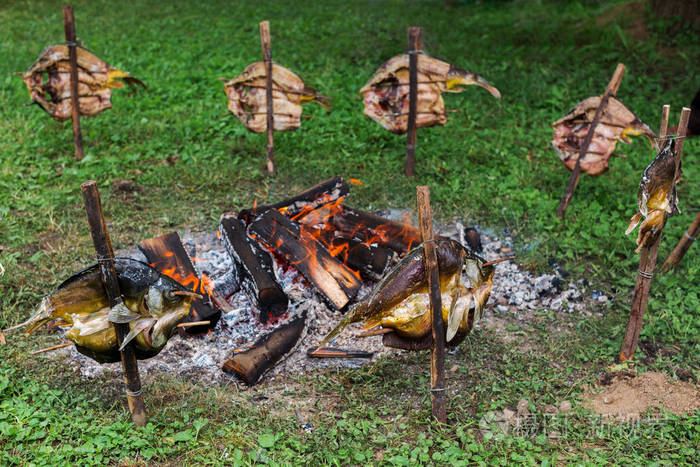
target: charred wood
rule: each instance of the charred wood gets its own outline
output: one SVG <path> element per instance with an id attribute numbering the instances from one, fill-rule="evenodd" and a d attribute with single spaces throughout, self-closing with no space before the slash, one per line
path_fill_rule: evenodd
<path id="1" fill-rule="evenodd" d="M 281 316 L 288 308 L 288 299 L 280 285 L 276 282 L 273 270 L 272 259 L 269 253 L 265 251 L 248 236 L 243 221 L 237 219 L 233 213 L 225 213 L 221 215 L 219 231 L 223 242 L 237 269 L 244 290 L 251 301 L 260 311 L 259 320 L 263 323 L 267 322 L 269 318 Z"/>
<path id="2" fill-rule="evenodd" d="M 254 221 L 249 228 L 249 233 L 267 248 L 281 255 L 303 275 L 310 283 L 314 285 L 335 309 L 343 309 L 356 294 L 361 286 L 361 281 L 350 269 L 332 257 L 326 248 L 314 238 L 312 234 L 275 210 L 269 210 Z"/>
<path id="3" fill-rule="evenodd" d="M 415 227 L 388 219 L 366 212 L 343 206 L 330 217 L 330 222 L 342 235 L 357 239 L 365 243 L 386 247 L 402 255 L 421 242 L 420 233 Z"/>
<path id="4" fill-rule="evenodd" d="M 235 353 L 233 357 L 225 362 L 222 369 L 226 372 L 235 374 L 248 384 L 253 385 L 257 383 L 263 374 L 274 366 L 285 355 L 294 348 L 302 334 L 305 326 L 306 316 L 305 314 L 277 328 L 257 341 L 252 348 L 245 351 Z"/>
<path id="5" fill-rule="evenodd" d="M 349 186 L 341 177 L 337 176 L 309 189 L 295 196 L 274 204 L 259 206 L 249 209 L 242 210 L 239 214 L 239 219 L 243 220 L 246 224 L 250 224 L 257 216 L 269 210 L 278 210 L 282 212 L 287 216 L 291 218 L 310 211 L 337 200 L 342 197 L 346 196 L 349 192 Z"/>
<path id="6" fill-rule="evenodd" d="M 184 323 L 200 321 L 209 321 L 209 324 L 182 328 L 178 328 L 178 333 L 183 336 L 204 334 L 215 327 L 221 316 L 221 310 L 213 301 L 207 292 L 202 290 L 201 279 L 177 232 L 172 232 L 161 236 L 142 241 L 138 247 L 155 269 L 173 278 L 187 287 L 193 287 L 193 291 L 202 291 L 203 298 L 197 298 L 192 301 L 190 314 L 183 320 Z"/>

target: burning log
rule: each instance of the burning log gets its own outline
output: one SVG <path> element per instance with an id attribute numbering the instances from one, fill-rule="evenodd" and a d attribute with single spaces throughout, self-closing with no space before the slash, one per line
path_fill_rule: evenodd
<path id="1" fill-rule="evenodd" d="M 420 243 L 420 233 L 415 227 L 388 219 L 366 212 L 340 205 L 338 210 L 334 212 L 329 221 L 341 235 L 357 239 L 368 245 L 376 244 L 388 248 L 402 255 L 406 254 L 414 246 Z"/>
<path id="2" fill-rule="evenodd" d="M 333 257 L 339 260 L 352 269 L 359 271 L 364 278 L 377 279 L 383 275 L 390 263 L 393 253 L 390 249 L 380 246 L 369 246 L 359 240 L 347 238 L 340 236 L 334 236 L 330 239 L 330 234 L 326 233 L 325 235 L 329 251 Z"/>
<path id="3" fill-rule="evenodd" d="M 263 323 L 267 322 L 268 318 L 278 317 L 287 311 L 288 299 L 281 287 L 275 280 L 272 264 L 272 259 L 268 253 L 258 246 L 248 237 L 244 223 L 231 213 L 223 213 L 220 220 L 220 234 L 227 251 L 233 260 L 238 270 L 243 288 L 250 299 L 260 311 L 259 320 Z"/>
<path id="4" fill-rule="evenodd" d="M 226 361 L 221 369 L 228 373 L 234 373 L 250 385 L 256 384 L 264 373 L 273 367 L 280 359 L 294 348 L 299 340 L 305 327 L 306 315 L 304 314 L 277 328 L 257 341 L 252 348 L 245 351 L 235 353 L 233 357 Z"/>
<path id="5" fill-rule="evenodd" d="M 313 187 L 295 196 L 271 205 L 258 206 L 251 209 L 247 209 L 240 211 L 238 218 L 249 224 L 259 215 L 271 209 L 278 210 L 289 217 L 297 217 L 346 196 L 349 192 L 349 186 L 341 177 L 336 176 Z"/>
<path id="6" fill-rule="evenodd" d="M 258 217 L 249 227 L 250 234 L 267 248 L 281 255 L 292 265 L 311 283 L 315 286 L 335 309 L 343 309 L 356 294 L 361 286 L 361 281 L 351 270 L 331 256 L 324 246 L 315 239 L 312 234 L 275 210 L 270 210 Z"/>
<path id="7" fill-rule="evenodd" d="M 201 325 L 177 329 L 182 334 L 199 335 L 207 332 L 215 327 L 221 316 L 221 310 L 212 300 L 206 276 L 200 277 L 183 245 L 180 236 L 176 231 L 171 233 L 143 241 L 137 246 L 145 256 L 152 267 L 166 275 L 171 277 L 186 287 L 191 287 L 193 291 L 203 294 L 203 298 L 197 298 L 192 301 L 190 313 L 182 322 L 210 321 L 208 325 Z"/>

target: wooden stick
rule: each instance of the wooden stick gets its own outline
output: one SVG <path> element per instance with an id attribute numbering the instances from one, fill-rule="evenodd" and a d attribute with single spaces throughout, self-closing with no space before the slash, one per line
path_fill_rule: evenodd
<path id="1" fill-rule="evenodd" d="M 667 272 L 675 267 L 679 263 L 700 233 L 700 212 L 699 212 L 689 227 L 664 263 L 661 269 L 663 273 Z"/>
<path id="2" fill-rule="evenodd" d="M 511 255 L 511 256 L 502 257 L 492 261 L 486 262 L 481 265 L 481 267 L 494 265 L 502 262 L 509 261 L 515 259 L 515 255 Z"/>
<path id="3" fill-rule="evenodd" d="M 194 326 L 207 325 L 211 324 L 211 321 L 207 320 L 201 320 L 203 321 L 186 322 L 180 323 L 175 326 L 178 328 L 185 328 Z"/>
<path id="4" fill-rule="evenodd" d="M 389 328 L 376 328 L 378 329 L 371 330 L 361 333 L 357 334 L 356 337 L 361 338 L 376 336 L 386 334 L 393 332 L 394 332 L 393 329 Z"/>
<path id="5" fill-rule="evenodd" d="M 67 347 L 73 345 L 72 341 L 56 345 L 45 348 L 32 352 L 31 355 L 35 355 Z"/>
<path id="6" fill-rule="evenodd" d="M 662 117 L 659 134 L 659 141 L 665 138 L 667 134 L 668 128 L 668 123 L 670 112 L 670 106 L 671 105 L 667 104 L 662 107 Z"/>
<path id="7" fill-rule="evenodd" d="M 263 60 L 265 64 L 266 72 L 266 92 L 267 134 L 267 171 L 269 175 L 273 175 L 275 171 L 274 162 L 274 138 L 273 134 L 274 130 L 273 86 L 272 73 L 271 44 L 269 24 L 269 21 L 263 21 L 259 23 L 260 37 L 262 49 Z"/>
<path id="8" fill-rule="evenodd" d="M 414 176 L 416 141 L 416 121 L 417 99 L 417 83 L 418 53 L 423 49 L 422 38 L 422 27 L 408 27 L 408 34 L 409 72 L 409 108 L 405 168 L 405 174 L 408 176 Z"/>
<path id="9" fill-rule="evenodd" d="M 446 423 L 446 410 L 444 389 L 445 372 L 444 368 L 445 352 L 445 334 L 442 310 L 438 263 L 435 245 L 433 240 L 432 219 L 430 205 L 430 189 L 426 186 L 418 186 L 416 190 L 420 230 L 423 242 L 425 267 L 428 280 L 428 286 L 430 301 L 430 312 L 432 328 L 433 345 L 431 355 L 431 391 L 432 413 L 439 423 Z"/>
<path id="10" fill-rule="evenodd" d="M 558 218 L 563 218 L 581 176 L 581 169 L 580 165 L 582 160 L 585 156 L 594 135 L 595 130 L 603 114 L 608 101 L 611 96 L 615 96 L 619 88 L 621 80 L 624 74 L 625 68 L 625 64 L 619 63 L 612 77 L 600 102 L 580 150 L 574 169 L 571 175 L 564 194 L 561 200 L 556 214 Z"/>
<path id="11" fill-rule="evenodd" d="M 72 126 L 76 160 L 80 161 L 84 157 L 82 136 L 80 125 L 79 91 L 78 86 L 77 49 L 74 16 L 73 7 L 69 5 L 63 6 L 63 15 L 65 35 L 69 53 L 70 73 L 71 102 L 72 108 Z"/>
<path id="12" fill-rule="evenodd" d="M 112 309 L 123 303 L 119 287 L 114 261 L 114 254 L 104 218 L 99 194 L 96 182 L 91 180 L 80 185 L 97 259 L 102 275 L 102 280 Z M 137 361 L 132 341 L 120 353 L 126 388 L 127 399 L 133 422 L 138 426 L 145 426 L 146 422 L 145 408 L 141 394 L 141 385 Z M 128 323 L 112 323 L 116 332 L 119 347 L 130 330 Z"/>
<path id="13" fill-rule="evenodd" d="M 636 349 L 643 324 L 643 318 L 648 299 L 652 279 L 663 231 L 661 230 L 656 236 L 651 245 L 645 245 L 641 251 L 637 280 L 632 301 L 629 320 L 619 356 L 619 360 L 623 362 L 631 359 Z M 676 164 L 676 170 L 673 181 L 674 186 L 677 176 L 681 159 L 683 145 L 678 143 L 683 141 L 686 133 L 690 109 L 683 108 L 678 128 L 679 139 L 676 144 L 674 157 Z"/>

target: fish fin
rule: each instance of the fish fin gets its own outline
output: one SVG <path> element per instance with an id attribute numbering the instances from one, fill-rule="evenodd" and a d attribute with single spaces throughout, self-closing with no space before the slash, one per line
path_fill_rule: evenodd
<path id="1" fill-rule="evenodd" d="M 141 333 L 148 330 L 156 324 L 156 319 L 148 319 L 135 324 L 133 327 L 125 337 L 119 349 L 120 352 L 135 338 Z"/>
<path id="2" fill-rule="evenodd" d="M 108 316 L 108 321 L 119 324 L 128 323 L 140 317 L 140 315 L 131 311 L 123 302 L 119 302 L 119 303 L 110 309 Z"/>
<path id="3" fill-rule="evenodd" d="M 130 76 L 122 78 L 123 81 L 132 88 L 136 88 L 134 87 L 138 85 L 144 89 L 147 89 L 147 85 L 142 81 L 140 79 L 133 77 Z"/>
<path id="4" fill-rule="evenodd" d="M 369 318 L 361 328 L 362 331 L 366 331 L 374 328 L 380 325 L 382 320 L 381 316 L 380 318 Z"/>
<path id="5" fill-rule="evenodd" d="M 28 326 L 23 333 L 31 335 L 39 328 L 48 322 L 59 317 L 55 315 L 55 309 L 52 303 L 51 296 L 48 296 L 43 298 L 38 310 L 27 320 L 25 322 L 13 327 L 13 329 L 25 326 Z"/>
<path id="6" fill-rule="evenodd" d="M 638 212 L 630 219 L 630 223 L 628 227 L 625 232 L 625 236 L 632 232 L 642 219 L 643 215 L 639 212 Z"/>

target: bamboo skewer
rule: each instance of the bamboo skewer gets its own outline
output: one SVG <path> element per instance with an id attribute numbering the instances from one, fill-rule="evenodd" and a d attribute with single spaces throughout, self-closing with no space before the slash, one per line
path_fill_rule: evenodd
<path id="1" fill-rule="evenodd" d="M 263 21 L 259 23 L 260 37 L 262 49 L 263 60 L 265 64 L 266 72 L 266 109 L 267 117 L 266 121 L 267 127 L 267 163 L 266 167 L 269 175 L 273 175 L 275 171 L 274 162 L 274 119 L 273 96 L 272 62 L 271 55 L 271 41 L 270 36 L 269 21 Z"/>
<path id="2" fill-rule="evenodd" d="M 659 247 L 663 233 L 662 229 L 656 236 L 651 245 L 645 244 L 641 251 L 639 268 L 631 306 L 629 319 L 618 359 L 623 362 L 631 359 L 636 349 L 643 324 L 643 318 L 648 299 L 652 279 L 655 267 Z M 675 165 L 673 184 L 674 186 L 680 165 L 683 146 L 682 142 L 686 134 L 690 109 L 683 107 L 678 127 L 678 138 L 674 153 Z M 662 117 L 662 125 L 661 132 L 665 137 L 664 119 L 667 125 L 668 117 Z M 663 113 L 667 112 L 665 107 Z"/>
<path id="3" fill-rule="evenodd" d="M 175 326 L 178 328 L 185 328 L 195 326 L 203 325 L 207 325 L 211 324 L 211 321 L 207 320 L 201 320 L 203 321 L 186 322 L 180 323 Z"/>
<path id="4" fill-rule="evenodd" d="M 582 174 L 580 165 L 582 160 L 587 153 L 588 148 L 593 138 L 595 130 L 603 114 L 609 99 L 617 94 L 625 69 L 625 65 L 619 62 L 600 102 L 585 138 L 579 152 L 577 160 L 564 193 L 562 197 L 556 214 L 558 218 L 563 218 Z"/>
<path id="5" fill-rule="evenodd" d="M 72 109 L 72 128 L 74 140 L 75 154 L 76 160 L 80 161 L 84 157 L 82 137 L 80 123 L 79 91 L 78 86 L 77 48 L 74 15 L 73 6 L 67 5 L 62 7 L 65 35 L 69 53 L 71 101 Z"/>
<path id="6" fill-rule="evenodd" d="M 73 343 L 71 342 L 68 342 L 64 343 L 40 349 L 31 353 L 31 355 L 35 355 L 67 347 L 73 345 Z"/>
<path id="7" fill-rule="evenodd" d="M 90 180 L 81 184 L 81 189 L 98 263 L 101 270 L 102 279 L 109 301 L 110 309 L 124 305 L 119 288 L 114 261 L 114 256 L 102 209 L 99 192 L 95 181 Z M 133 423 L 138 426 L 145 426 L 146 422 L 145 408 L 141 394 L 141 385 L 137 361 L 132 340 L 120 353 L 123 372 L 126 385 L 126 395 Z M 117 337 L 119 347 L 130 330 L 128 323 L 113 323 Z"/>
<path id="8" fill-rule="evenodd" d="M 418 53 L 423 49 L 422 38 L 422 27 L 408 27 L 408 34 L 409 74 L 409 109 L 407 129 L 405 172 L 406 176 L 414 176 L 416 141 L 416 124 L 417 102 L 417 83 Z"/>
<path id="9" fill-rule="evenodd" d="M 442 309 L 438 263 L 432 228 L 432 219 L 430 205 L 430 189 L 426 186 L 417 186 L 417 198 L 419 222 L 424 251 L 424 258 L 430 301 L 430 313 L 432 325 L 432 332 L 433 344 L 431 354 L 431 393 L 432 415 L 440 423 L 446 423 L 445 382 L 445 371 L 444 367 L 445 353 L 445 334 Z"/>

